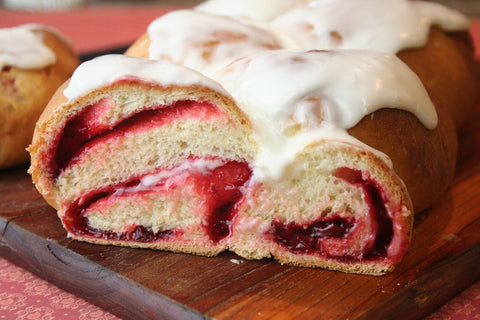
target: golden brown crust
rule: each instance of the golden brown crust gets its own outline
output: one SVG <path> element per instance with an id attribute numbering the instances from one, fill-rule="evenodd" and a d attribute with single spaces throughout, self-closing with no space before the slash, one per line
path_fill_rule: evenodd
<path id="1" fill-rule="evenodd" d="M 30 167 L 29 172 L 32 176 L 32 181 L 33 181 L 45 200 L 53 207 L 58 210 L 60 207 L 56 200 L 56 196 L 52 186 L 51 178 L 47 176 L 43 162 L 44 160 L 43 153 L 52 134 L 47 133 L 48 129 L 47 130 L 48 123 L 55 122 L 55 119 L 49 120 L 53 115 L 55 109 L 60 106 L 68 100 L 63 94 L 63 91 L 69 83 L 67 79 L 57 90 L 41 114 L 36 124 L 31 143 L 27 149 L 30 155 Z"/>
<path id="2" fill-rule="evenodd" d="M 441 104 L 449 113 L 458 130 L 461 126 L 474 106 L 480 101 L 480 75 L 478 63 L 474 60 L 474 50 L 471 37 L 468 32 L 454 33 L 445 33 L 441 29 L 433 27 L 430 32 L 428 40 L 425 46 L 421 48 L 404 50 L 398 53 L 398 57 L 408 65 L 419 77 L 436 105 Z"/>
<path id="3" fill-rule="evenodd" d="M 69 78 L 79 63 L 78 57 L 68 43 L 58 35 L 48 30 L 40 29 L 34 31 L 42 34 L 44 42 L 56 55 L 56 63 L 45 68 L 36 70 L 27 70 L 14 67 L 4 67 L 0 74 L 0 85 L 2 89 L 0 93 L 0 128 L 0 168 L 5 168 L 11 166 L 28 162 L 28 154 L 25 149 L 31 141 L 35 123 L 58 86 Z"/>
<path id="4" fill-rule="evenodd" d="M 134 57 L 147 58 L 149 57 L 149 49 L 151 42 L 151 40 L 148 34 L 149 33 L 145 33 L 137 39 L 127 50 L 125 53 L 125 55 Z"/>
<path id="5" fill-rule="evenodd" d="M 439 121 L 435 130 L 428 130 L 412 115 L 400 110 L 384 109 L 367 116 L 348 132 L 365 143 L 387 154 L 392 160 L 395 169 L 407 186 L 416 212 L 425 210 L 446 191 L 454 177 L 458 145 L 457 138 L 457 130 L 462 124 L 477 101 L 479 96 L 478 83 L 478 67 L 473 57 L 472 47 L 467 33 L 448 35 L 437 28 L 432 28 L 427 44 L 423 48 L 405 50 L 399 53 L 399 57 L 416 73 L 422 81 L 436 107 Z"/>
<path id="6" fill-rule="evenodd" d="M 402 179 L 406 185 L 413 203 L 416 213 L 424 210 L 430 206 L 440 195 L 444 193 L 452 181 L 455 171 L 457 148 L 457 138 L 455 128 L 449 116 L 444 112 L 438 109 L 439 121 L 438 126 L 433 130 L 426 129 L 415 116 L 407 112 L 395 109 L 380 109 L 362 120 L 348 132 L 358 139 L 374 148 L 383 152 L 391 158 L 395 170 Z"/>

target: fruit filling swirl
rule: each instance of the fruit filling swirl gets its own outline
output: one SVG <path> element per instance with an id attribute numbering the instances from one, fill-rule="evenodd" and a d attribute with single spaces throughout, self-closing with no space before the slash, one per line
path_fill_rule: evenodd
<path id="1" fill-rule="evenodd" d="M 362 228 L 366 222 L 350 217 L 345 217 L 338 213 L 330 215 L 307 224 L 301 224 L 294 222 L 285 223 L 274 219 L 270 231 L 277 243 L 294 253 L 315 254 L 345 261 L 372 260 L 383 258 L 395 258 L 389 256 L 388 250 L 394 236 L 393 222 L 387 211 L 380 189 L 375 182 L 368 179 L 363 179 L 361 171 L 344 167 L 336 170 L 334 176 L 362 189 L 364 194 L 364 199 L 367 204 L 369 211 L 364 219 L 369 219 L 368 224 L 372 226 L 371 230 L 375 231 L 371 239 L 365 238 L 361 241 L 372 242 L 363 247 L 361 252 L 350 251 L 354 254 L 349 254 L 350 247 L 354 245 L 356 230 Z M 395 254 L 402 254 L 400 251 Z M 337 250 L 343 248 L 347 250 Z"/>
<path id="2" fill-rule="evenodd" d="M 128 225 L 120 232 L 109 230 L 102 230 L 91 225 L 88 216 L 91 208 L 101 207 L 112 200 L 122 202 L 134 201 L 140 196 L 148 197 L 153 194 L 164 195 L 180 190 L 193 190 L 192 199 L 196 196 L 201 199 L 192 209 L 192 214 L 201 214 L 203 231 L 213 243 L 218 243 L 230 235 L 232 222 L 237 214 L 238 205 L 242 200 L 245 186 L 250 179 L 252 171 L 246 162 L 217 159 L 206 159 L 196 158 L 192 156 L 181 166 L 168 169 L 160 169 L 155 173 L 133 178 L 125 182 L 92 191 L 75 200 L 65 211 L 63 218 L 64 225 L 69 232 L 80 236 L 123 241 L 150 242 L 168 239 L 184 233 L 181 228 L 157 230 L 151 226 L 139 225 Z"/>
<path id="3" fill-rule="evenodd" d="M 51 175 L 55 178 L 59 176 L 63 170 L 74 164 L 79 158 L 82 153 L 94 145 L 108 139 L 125 135 L 129 132 L 133 133 L 159 126 L 165 125 L 181 119 L 192 118 L 203 120 L 213 117 L 220 118 L 226 118 L 225 113 L 211 103 L 186 100 L 178 101 L 171 105 L 167 106 L 162 105 L 145 108 L 120 119 L 115 123 L 111 124 L 102 122 L 102 118 L 109 113 L 114 106 L 114 102 L 109 99 L 104 99 L 96 103 L 88 106 L 79 113 L 71 117 L 66 123 L 62 132 L 60 132 L 54 142 L 48 155 L 46 156 L 50 164 L 49 169 Z"/>
<path id="4" fill-rule="evenodd" d="M 174 230 L 170 229 L 154 231 L 151 227 L 139 225 L 132 225 L 122 232 L 118 232 L 111 230 L 105 230 L 91 226 L 87 215 L 89 207 L 100 201 L 114 196 L 116 188 L 121 186 L 117 185 L 90 192 L 73 202 L 66 211 L 62 221 L 67 231 L 78 236 L 110 240 L 122 241 L 151 242 L 167 239 L 178 234 L 181 230 Z M 123 184 L 123 187 L 137 183 L 137 179 Z"/>

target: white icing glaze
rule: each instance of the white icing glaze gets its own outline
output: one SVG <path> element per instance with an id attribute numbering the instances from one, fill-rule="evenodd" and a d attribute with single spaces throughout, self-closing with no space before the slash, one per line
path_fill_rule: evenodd
<path id="1" fill-rule="evenodd" d="M 222 84 L 251 119 L 261 150 L 255 163 L 257 176 L 267 175 L 278 179 L 286 167 L 304 147 L 320 139 L 336 140 L 358 145 L 376 152 L 388 162 L 388 157 L 368 147 L 348 134 L 347 130 L 367 115 L 383 107 L 398 108 L 411 112 L 430 130 L 437 125 L 437 112 L 419 78 L 393 54 L 403 48 L 424 45 L 431 25 L 438 25 L 447 30 L 464 30 L 470 23 L 463 15 L 437 4 L 399 0 L 324 0 L 297 7 L 301 1 L 282 1 L 277 6 L 289 11 L 271 23 L 263 22 L 255 26 L 227 17 L 199 12 L 211 5 L 221 11 L 229 6 L 236 17 L 245 8 L 260 11 L 264 18 L 277 9 L 259 1 L 226 1 L 222 3 L 212 0 L 194 10 L 178 10 L 158 19 L 149 26 L 148 32 L 151 38 L 150 57 L 156 59 L 168 58 L 206 73 Z M 161 84 L 204 85 L 226 94 L 220 85 L 199 73 L 164 60 L 157 61 L 119 56 L 105 56 L 81 65 L 74 74 L 71 83 L 63 93 L 71 99 L 124 77 L 131 76 Z M 296 33 L 291 39 L 302 51 L 280 50 L 263 51 L 267 47 L 276 45 L 276 40 L 286 31 Z M 303 48 L 317 48 L 321 46 L 352 49 L 327 52 L 305 52 Z M 225 34 L 236 34 L 243 42 L 223 43 Z M 208 51 L 209 60 L 204 57 L 203 44 L 214 44 L 215 50 Z M 233 60 L 231 64 L 213 75 L 213 71 Z M 331 41 L 331 31 L 337 41 Z M 328 40 L 322 39 L 326 33 Z"/>
<path id="2" fill-rule="evenodd" d="M 279 49 L 280 47 L 273 35 L 267 31 L 260 28 L 246 24 L 228 17 L 208 14 L 191 10 L 178 10 L 165 15 L 152 22 L 147 29 L 151 42 L 149 49 L 149 57 L 153 59 L 167 59 L 194 69 L 207 75 L 211 74 L 237 58 L 248 54 L 271 49 Z"/>
<path id="3" fill-rule="evenodd" d="M 114 196 L 118 196 L 127 193 L 136 193 L 144 191 L 149 191 L 158 186 L 159 185 L 166 183 L 163 187 L 168 190 L 169 188 L 168 183 L 174 183 L 180 181 L 189 177 L 192 172 L 204 173 L 208 173 L 225 164 L 225 161 L 221 159 L 187 159 L 178 166 L 170 169 L 165 169 L 157 173 L 148 174 L 143 177 L 138 185 L 134 186 L 119 188 L 115 191 Z"/>
<path id="4" fill-rule="evenodd" d="M 469 19 L 457 11 L 449 9 L 439 4 L 419 1 L 393 0 L 320 0 L 287 12 L 273 21 L 271 25 L 282 33 L 290 36 L 297 44 L 298 48 L 327 50 L 336 49 L 360 49 L 375 50 L 396 53 L 402 49 L 420 47 L 426 43 L 431 25 L 436 25 L 447 31 L 453 31 L 466 30 L 470 24 Z"/>
<path id="5" fill-rule="evenodd" d="M 245 19 L 259 21 L 269 21 L 275 18 L 281 14 L 297 6 L 308 3 L 312 0 L 208 0 L 195 7 L 196 10 L 213 14 L 223 15 L 233 17 L 239 19 Z"/>
<path id="6" fill-rule="evenodd" d="M 46 67 L 55 63 L 56 59 L 55 53 L 48 47 L 44 43 L 41 35 L 33 32 L 35 30 L 43 28 L 43 26 L 35 24 L 27 24 L 15 27 L 0 29 L 0 68 L 4 66 L 12 66 L 24 69 L 40 69 Z"/>
<path id="7" fill-rule="evenodd" d="M 267 51 L 238 60 L 222 70 L 214 76 L 231 94 L 239 105 L 251 119 L 261 150 L 255 165 L 260 171 L 257 175 L 267 175 L 273 178 L 280 178 L 284 169 L 304 147 L 320 139 L 327 139 L 364 145 L 348 134 L 347 129 L 352 127 L 365 116 L 383 107 L 398 108 L 414 113 L 428 128 L 434 128 L 438 120 L 435 109 L 419 78 L 399 59 L 395 55 L 381 52 L 348 50 L 332 52 L 320 51 L 306 52 L 302 51 L 280 50 L 278 51 Z"/>
<path id="8" fill-rule="evenodd" d="M 161 61 L 129 57 L 122 55 L 106 55 L 98 57 L 86 62 L 82 63 L 75 71 L 68 86 L 63 93 L 68 99 L 74 99 L 96 89 L 126 78 L 132 77 L 147 81 L 155 82 L 161 85 L 182 85 L 186 86 L 195 85 L 200 85 L 205 86 L 224 94 L 228 95 L 220 85 L 196 71 L 180 65 L 175 64 L 169 61 Z"/>

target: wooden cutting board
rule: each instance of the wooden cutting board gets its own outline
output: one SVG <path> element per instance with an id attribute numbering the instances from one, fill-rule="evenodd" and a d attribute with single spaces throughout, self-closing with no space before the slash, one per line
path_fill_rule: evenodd
<path id="1" fill-rule="evenodd" d="M 10 260 L 55 284 L 121 317 L 128 319 L 200 319 L 205 318 L 226 319 L 417 319 L 426 315 L 480 278 L 480 130 L 480 104 L 459 136 L 460 150 L 457 175 L 451 188 L 433 208 L 416 216 L 412 245 L 404 259 L 393 273 L 380 277 L 354 275 L 317 269 L 283 266 L 271 260 L 247 261 L 231 253 L 224 253 L 214 258 L 147 250 L 95 245 L 69 240 L 53 210 L 42 198 L 33 186 L 25 166 L 0 172 L 0 255 Z"/>

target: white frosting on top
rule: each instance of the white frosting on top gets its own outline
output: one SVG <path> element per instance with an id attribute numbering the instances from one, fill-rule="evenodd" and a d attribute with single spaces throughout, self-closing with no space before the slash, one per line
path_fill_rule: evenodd
<path id="1" fill-rule="evenodd" d="M 36 24 L 27 24 L 15 27 L 0 29 L 0 68 L 4 66 L 12 66 L 24 69 L 40 69 L 46 67 L 55 63 L 56 59 L 55 53 L 48 47 L 44 43 L 41 34 L 34 33 L 33 31 L 44 27 Z"/>
<path id="2" fill-rule="evenodd" d="M 320 0 L 287 12 L 273 21 L 271 25 L 297 42 L 298 48 L 307 49 L 356 49 L 377 50 L 394 53 L 407 48 L 421 47 L 426 43 L 431 25 L 436 25 L 447 31 L 453 31 L 466 30 L 470 24 L 470 20 L 459 12 L 447 8 L 439 4 L 419 1 L 393 0 Z"/>
<path id="3" fill-rule="evenodd" d="M 283 170 L 305 146 L 321 139 L 330 139 L 364 145 L 349 135 L 347 131 L 368 114 L 385 107 L 402 109 L 413 113 L 429 128 L 436 127 L 437 117 L 435 109 L 419 78 L 395 55 L 381 52 L 348 50 L 333 52 L 322 51 L 298 52 L 287 50 L 267 51 L 238 60 L 222 70 L 214 76 L 231 94 L 252 121 L 261 150 L 255 166 L 260 170 L 260 175 L 267 175 L 274 178 L 281 177 Z"/>
<path id="4" fill-rule="evenodd" d="M 233 17 L 239 19 L 243 19 L 259 21 L 269 21 L 275 18 L 281 14 L 297 6 L 308 3 L 312 0 L 208 0 L 195 7 L 196 10 L 213 14 L 223 15 Z"/>
<path id="5" fill-rule="evenodd" d="M 265 50 L 278 49 L 280 46 L 273 35 L 267 31 L 257 27 L 243 23 L 228 17 L 208 14 L 191 10 L 178 10 L 165 15 L 152 22 L 147 29 L 151 42 L 149 49 L 149 57 L 153 59 L 167 59 L 194 69 L 209 75 L 239 57 L 249 54 Z"/>
<path id="6" fill-rule="evenodd" d="M 421 46 L 426 42 L 430 26 L 437 25 L 448 31 L 465 30 L 470 22 L 461 14 L 437 4 L 402 0 L 257 0 L 210 0 L 193 10 L 177 10 L 150 23 L 148 30 L 151 40 L 150 57 L 159 61 L 113 55 L 100 57 L 83 64 L 76 70 L 64 95 L 72 99 L 94 89 L 124 78 L 132 77 L 167 85 L 202 85 L 232 96 L 251 120 L 261 150 L 254 164 L 256 178 L 267 176 L 280 179 L 285 168 L 305 146 L 323 139 L 352 143 L 374 151 L 389 163 L 388 156 L 372 149 L 348 134 L 347 130 L 355 125 L 364 117 L 381 108 L 397 108 L 413 113 L 427 128 L 432 129 L 437 125 L 437 113 L 420 79 L 394 54 L 402 49 Z M 283 48 L 300 50 L 277 50 L 280 40 Z M 336 51 L 304 51 L 312 48 Z M 269 20 L 284 12 L 274 22 Z M 200 11 L 216 12 L 211 14 Z M 167 59 L 183 65 L 177 65 Z"/>
<path id="7" fill-rule="evenodd" d="M 123 79 L 136 78 L 157 83 L 161 85 L 181 85 L 185 86 L 196 85 L 200 85 L 205 86 L 224 94 L 228 95 L 222 87 L 214 81 L 196 71 L 180 65 L 175 64 L 169 61 L 161 61 L 130 57 L 122 55 L 106 55 L 92 59 L 81 64 L 75 71 L 68 86 L 63 93 L 68 99 L 74 99 L 100 87 L 102 87 Z"/>
<path id="8" fill-rule="evenodd" d="M 158 18 L 149 25 L 148 32 L 150 38 L 149 55 L 150 59 L 168 59 L 192 68 L 209 76 L 222 67 L 238 58 L 264 50 L 281 49 L 325 50 L 346 49 L 355 49 L 376 50 L 395 53 L 403 49 L 423 46 L 427 41 L 430 27 L 436 25 L 448 31 L 466 30 L 470 24 L 469 19 L 460 13 L 436 3 L 403 0 L 215 0 L 210 0 L 198 6 L 193 10 L 177 10 Z M 276 16 L 282 14 L 272 21 L 266 18 Z"/>

